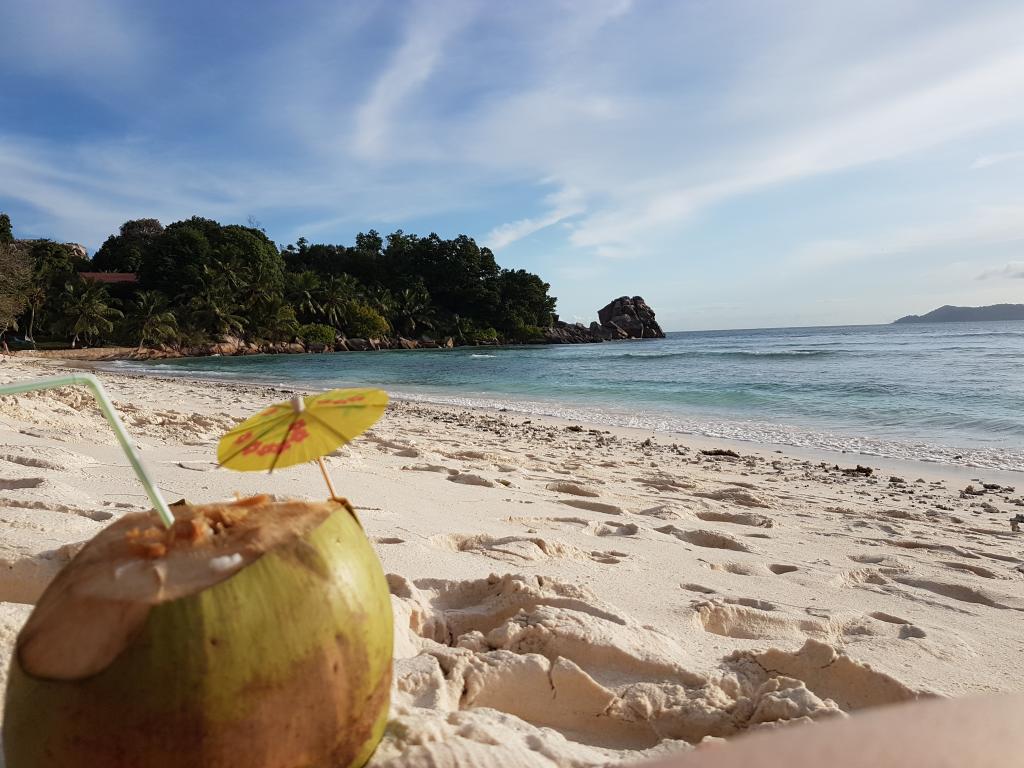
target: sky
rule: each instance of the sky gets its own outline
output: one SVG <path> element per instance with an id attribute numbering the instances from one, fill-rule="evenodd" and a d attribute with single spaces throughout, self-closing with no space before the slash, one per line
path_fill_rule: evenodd
<path id="1" fill-rule="evenodd" d="M 573 0 L 383 0 L 358 2 L 139 0 L 0 0 L 0 209 L 12 215 L 16 236 L 81 242 L 92 252 L 126 219 L 155 216 L 166 224 L 196 214 L 230 223 L 258 222 L 280 246 L 304 236 L 310 241 L 351 244 L 359 231 L 467 234 L 493 249 L 501 266 L 534 270 L 551 284 L 563 320 L 589 322 L 609 299 L 642 294 L 667 330 L 879 323 L 948 304 L 1024 302 L 1024 8 L 1020 0 Z"/>

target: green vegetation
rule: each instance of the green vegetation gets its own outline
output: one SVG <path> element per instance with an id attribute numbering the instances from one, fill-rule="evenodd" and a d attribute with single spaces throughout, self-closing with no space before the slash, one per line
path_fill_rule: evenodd
<path id="1" fill-rule="evenodd" d="M 28 294 L 32 279 L 32 262 L 25 250 L 9 242 L 0 243 L 0 336 L 9 329 L 18 327 L 17 321 L 28 305 Z"/>
<path id="2" fill-rule="evenodd" d="M 302 326 L 299 330 L 298 334 L 307 344 L 324 345 L 330 345 L 335 342 L 336 332 L 332 326 L 316 323 L 313 323 Z"/>
<path id="3" fill-rule="evenodd" d="M 298 341 L 329 347 L 338 335 L 354 338 L 453 338 L 456 343 L 473 344 L 542 341 L 542 330 L 554 322 L 555 299 L 548 294 L 549 285 L 534 273 L 500 268 L 491 251 L 463 234 L 449 241 L 434 234 L 424 237 L 397 231 L 384 237 L 374 231 L 357 234 L 354 245 L 310 244 L 304 237 L 281 250 L 257 227 L 221 224 L 198 216 L 164 226 L 154 218 L 126 221 L 88 261 L 75 248 L 45 240 L 14 240 L 8 216 L 0 214 L 0 272 L 0 330 L 16 327 L 26 338 L 89 344 L 118 343 L 140 347 L 166 345 L 192 349 L 230 336 L 258 344 Z M 134 273 L 138 282 L 95 282 L 81 276 L 89 272 Z"/>

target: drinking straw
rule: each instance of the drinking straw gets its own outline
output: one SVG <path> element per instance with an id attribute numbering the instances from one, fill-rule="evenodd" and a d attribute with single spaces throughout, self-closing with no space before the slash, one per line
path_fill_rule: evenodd
<path id="1" fill-rule="evenodd" d="M 175 519 L 161 493 L 150 477 L 135 449 L 122 421 L 113 406 L 100 382 L 94 375 L 86 373 L 40 379 L 0 386 L 0 395 L 16 394 L 72 386 L 83 386 L 88 388 L 94 395 L 102 411 L 115 434 L 119 443 L 164 525 L 169 528 L 173 525 Z"/>

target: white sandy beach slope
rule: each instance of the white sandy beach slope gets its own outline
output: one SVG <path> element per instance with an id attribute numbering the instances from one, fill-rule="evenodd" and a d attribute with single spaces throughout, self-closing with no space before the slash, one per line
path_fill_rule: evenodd
<path id="1" fill-rule="evenodd" d="M 884 469 L 867 476 L 849 470 L 873 460 L 849 456 L 794 457 L 751 445 L 739 447 L 740 456 L 706 456 L 691 439 L 607 430 L 507 414 L 396 402 L 371 434 L 327 459 L 336 481 L 357 506 L 389 575 L 396 621 L 396 677 L 391 721 L 373 766 L 598 766 L 633 761 L 758 729 L 844 716 L 861 709 L 931 695 L 953 696 L 1020 689 L 1019 660 L 1024 647 L 1024 534 L 1012 534 L 1007 518 L 1024 510 L 1024 477 L 988 473 L 971 478 L 933 464 Z M 121 514 L 147 507 L 144 495 L 87 394 L 64 390 L 0 399 L 0 643 L 5 671 L 14 637 L 43 588 L 81 543 Z M 261 387 L 102 376 L 167 497 L 206 501 L 259 492 L 315 498 L 325 495 L 316 469 L 310 465 L 265 475 L 229 473 L 214 466 L 214 443 L 236 420 L 292 393 Z M 54 373 L 55 367 L 20 357 L 0 361 L 0 382 Z"/>

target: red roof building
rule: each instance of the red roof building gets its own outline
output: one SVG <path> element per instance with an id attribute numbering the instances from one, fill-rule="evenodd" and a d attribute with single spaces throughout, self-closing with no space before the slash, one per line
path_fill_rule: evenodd
<path id="1" fill-rule="evenodd" d="M 79 276 L 84 279 L 106 284 L 134 284 L 138 282 L 137 274 L 133 273 L 109 272 L 79 272 Z"/>

